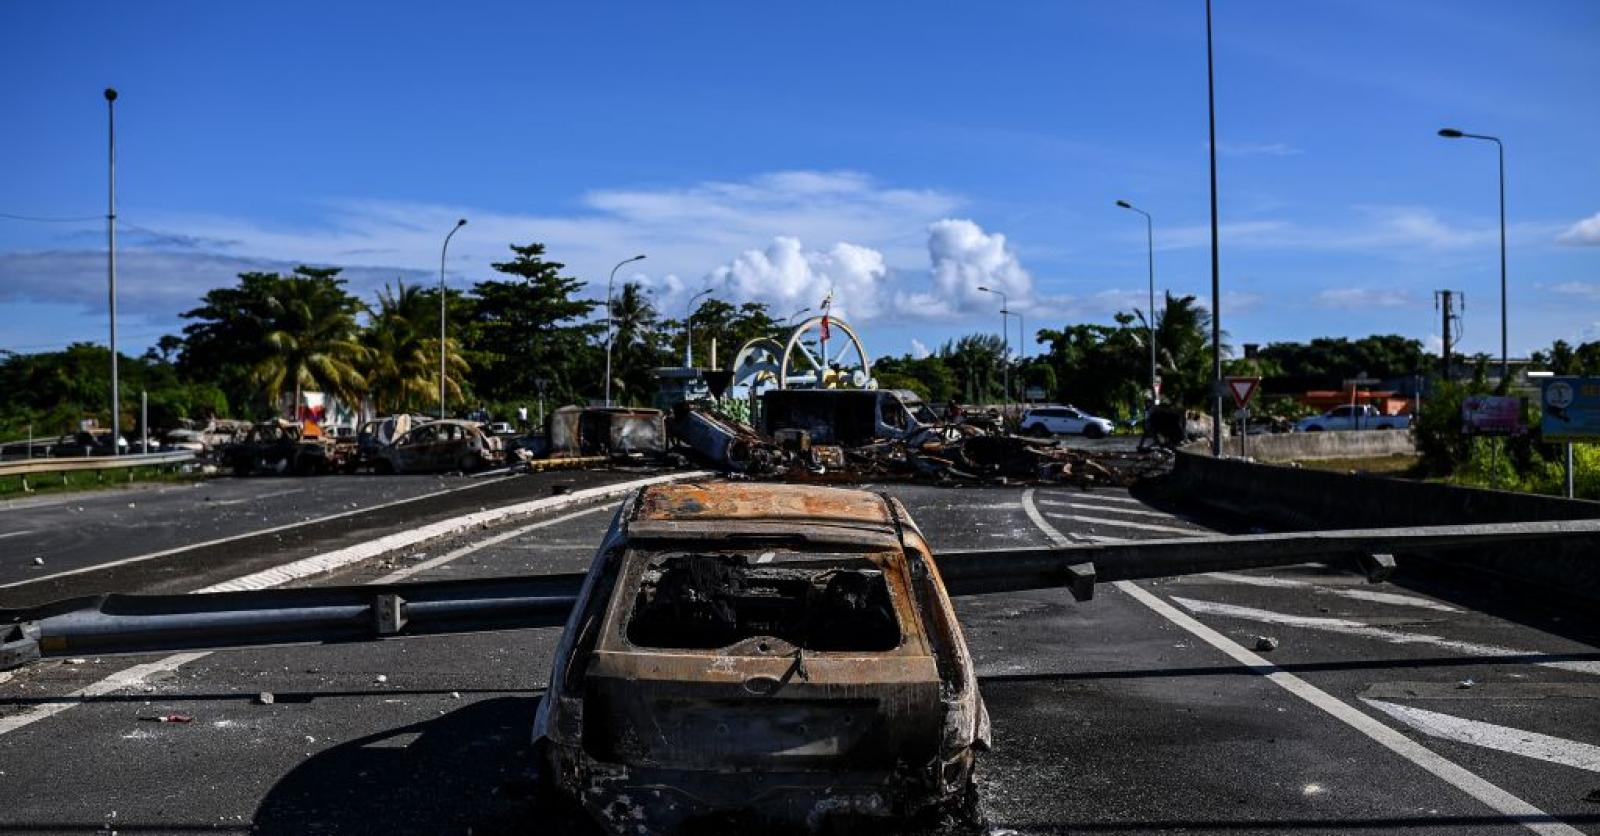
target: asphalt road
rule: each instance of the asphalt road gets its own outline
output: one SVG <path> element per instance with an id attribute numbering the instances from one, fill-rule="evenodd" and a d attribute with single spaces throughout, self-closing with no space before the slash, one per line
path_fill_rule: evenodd
<path id="1" fill-rule="evenodd" d="M 995 748 L 981 760 L 980 785 L 993 833 L 1600 833 L 1600 658 L 1592 622 L 1488 600 L 1432 582 L 1372 586 L 1340 568 L 1303 567 L 1098 588 L 1095 600 L 1080 604 L 1058 591 L 973 597 L 957 601 L 995 728 Z M 239 651 L 176 659 L 103 659 L 35 667 L 0 685 L 0 833 L 468 834 L 544 832 L 526 793 L 527 733 L 550 661 L 556 631 L 544 630 L 346 646 Z M 1204 535 L 1209 529 L 1113 490 L 892 487 L 938 549 Z M 583 568 L 609 519 L 608 508 L 519 523 L 533 528 L 414 575 L 419 580 Z M 152 675 L 79 704 L 62 696 L 143 661 Z M 327 582 L 359 582 L 424 564 L 403 559 L 357 568 Z M 42 706 L 59 712 L 13 729 L 4 724 Z M 142 721 L 175 711 L 194 716 L 192 724 Z M 1277 649 L 1250 654 L 1260 635 L 1278 639 Z M 262 690 L 275 693 L 273 705 L 253 703 Z"/>

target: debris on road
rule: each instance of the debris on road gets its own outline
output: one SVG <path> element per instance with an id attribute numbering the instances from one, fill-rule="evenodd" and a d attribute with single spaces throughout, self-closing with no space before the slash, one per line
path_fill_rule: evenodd
<path id="1" fill-rule="evenodd" d="M 191 715 L 180 713 L 168 713 L 170 714 L 142 717 L 138 718 L 142 721 L 164 723 L 191 723 L 194 719 Z"/>
<path id="2" fill-rule="evenodd" d="M 262 692 L 257 695 L 255 702 L 259 705 L 272 705 L 275 701 L 275 695 L 270 692 Z"/>
<path id="3" fill-rule="evenodd" d="M 1277 649 L 1279 645 L 1279 641 L 1276 637 L 1262 636 L 1257 636 L 1255 640 L 1253 650 L 1262 652 L 1271 651 Z"/>

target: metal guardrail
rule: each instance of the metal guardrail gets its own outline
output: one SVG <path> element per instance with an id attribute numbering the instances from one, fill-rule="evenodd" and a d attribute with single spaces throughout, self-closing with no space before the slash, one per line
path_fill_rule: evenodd
<path id="1" fill-rule="evenodd" d="M 41 458 L 16 462 L 0 463 L 0 478 L 12 476 L 25 476 L 34 474 L 121 469 L 144 466 L 188 463 L 195 460 L 196 454 L 191 450 L 161 453 L 143 454 L 131 454 L 119 456 Z"/>

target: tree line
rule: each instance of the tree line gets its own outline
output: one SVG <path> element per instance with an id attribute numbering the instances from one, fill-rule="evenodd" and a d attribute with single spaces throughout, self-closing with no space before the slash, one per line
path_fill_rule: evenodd
<path id="1" fill-rule="evenodd" d="M 170 427 L 182 419 L 269 417 L 300 391 L 324 391 L 351 402 L 366 399 L 379 414 L 438 409 L 441 293 L 436 286 L 394 282 L 368 301 L 351 294 L 338 268 L 299 267 L 288 273 L 248 272 L 204 295 L 197 307 L 183 313 L 183 333 L 163 337 L 141 357 L 120 359 L 123 427 L 137 427 L 139 390 L 149 392 L 151 426 Z M 1209 313 L 1194 297 L 1167 294 L 1151 329 L 1142 311 L 1118 313 L 1111 324 L 1068 323 L 1035 331 L 1026 352 L 1007 352 L 999 335 L 978 332 L 949 341 L 927 356 L 889 356 L 873 362 L 880 387 L 912 389 L 931 402 L 997 403 L 1026 389 L 1042 390 L 1044 397 L 1114 417 L 1137 417 L 1147 405 L 1152 341 L 1165 403 L 1192 408 L 1206 407 L 1212 368 Z M 491 264 L 496 276 L 445 294 L 445 381 L 448 409 L 453 415 L 481 407 L 502 418 L 542 397 L 546 404 L 583 403 L 604 396 L 606 318 L 603 302 L 581 298 L 586 285 L 547 256 L 543 244 L 511 245 L 509 259 Z M 697 365 L 716 359 L 725 368 L 741 345 L 752 338 L 780 336 L 787 328 L 764 304 L 706 298 L 681 320 L 663 315 L 644 286 L 625 282 L 613 297 L 612 395 L 618 403 L 647 405 L 655 392 L 654 368 L 682 364 L 686 326 L 692 324 Z M 72 432 L 85 417 L 109 426 L 109 354 L 104 346 L 80 342 L 61 351 L 31 354 L 0 352 L 0 440 L 20 437 L 30 424 L 37 435 Z M 1330 387 L 1361 373 L 1383 378 L 1431 374 L 1439 364 L 1418 341 L 1393 334 L 1268 344 L 1248 358 L 1229 359 L 1226 372 L 1263 375 L 1285 392 Z M 1600 341 L 1574 347 L 1559 341 L 1542 357 L 1560 372 L 1600 374 Z"/>

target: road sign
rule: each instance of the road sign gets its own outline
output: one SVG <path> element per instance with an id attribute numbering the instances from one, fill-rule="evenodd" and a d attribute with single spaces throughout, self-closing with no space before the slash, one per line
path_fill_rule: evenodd
<path id="1" fill-rule="evenodd" d="M 1229 377 L 1224 380 L 1229 391 L 1232 395 L 1238 407 L 1242 409 L 1247 407 L 1262 379 L 1258 377 Z"/>
<path id="2" fill-rule="evenodd" d="M 1541 430 L 1544 441 L 1600 441 L 1600 377 L 1556 377 L 1543 381 L 1541 402 L 1543 407 Z"/>
<path id="3" fill-rule="evenodd" d="M 1468 435 L 1501 436 L 1515 436 L 1523 434 L 1524 430 L 1521 419 L 1522 406 L 1521 398 L 1514 396 L 1471 395 L 1462 400 L 1463 432 Z"/>

